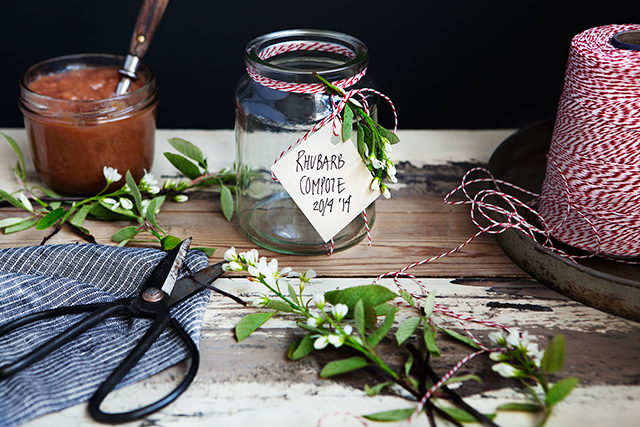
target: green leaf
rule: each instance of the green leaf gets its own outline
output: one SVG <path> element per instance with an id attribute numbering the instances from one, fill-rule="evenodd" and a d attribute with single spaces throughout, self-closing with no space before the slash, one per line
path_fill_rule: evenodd
<path id="1" fill-rule="evenodd" d="M 175 168 L 187 177 L 192 180 L 196 179 L 201 175 L 200 170 L 197 166 L 186 158 L 180 155 L 172 153 L 166 152 L 165 151 L 164 155 Z"/>
<path id="2" fill-rule="evenodd" d="M 313 334 L 308 334 L 301 339 L 296 341 L 289 349 L 288 355 L 289 359 L 294 360 L 298 360 L 304 357 L 314 350 L 314 340 L 311 338 Z"/>
<path id="3" fill-rule="evenodd" d="M 478 421 L 474 416 L 463 410 L 458 408 L 441 405 L 437 405 L 439 409 L 440 409 L 456 420 L 460 422 L 469 423 Z M 484 414 L 487 418 L 492 419 L 496 418 L 496 413 L 490 414 Z"/>
<path id="4" fill-rule="evenodd" d="M 25 166 L 24 157 L 21 150 L 18 145 L 13 138 L 3 133 L 0 133 L 10 145 L 18 158 L 19 159 L 14 169 L 14 173 L 19 180 L 23 183 L 26 181 L 26 172 Z"/>
<path id="5" fill-rule="evenodd" d="M 440 327 L 439 329 L 441 330 L 451 337 L 477 350 L 481 350 L 482 348 L 470 338 L 455 331 Z"/>
<path id="6" fill-rule="evenodd" d="M 0 189 L 0 197 L 1 197 L 15 207 L 25 210 L 29 211 L 29 209 L 21 202 L 16 198 L 7 192 L 3 190 Z"/>
<path id="7" fill-rule="evenodd" d="M 563 368 L 566 349 L 566 343 L 563 335 L 559 334 L 554 337 L 549 343 L 545 349 L 543 357 L 541 361 L 541 367 L 545 373 L 555 373 Z"/>
<path id="8" fill-rule="evenodd" d="M 140 231 L 137 226 L 128 226 L 119 230 L 111 236 L 111 241 L 118 243 L 127 240 L 129 240 L 136 236 Z"/>
<path id="9" fill-rule="evenodd" d="M 394 320 L 396 311 L 393 311 L 386 315 L 384 320 L 380 326 L 368 337 L 367 342 L 371 347 L 375 347 L 386 335 L 390 330 L 393 325 Z"/>
<path id="10" fill-rule="evenodd" d="M 431 291 L 425 300 L 424 305 L 424 315 L 426 318 L 430 318 L 433 313 L 434 308 L 435 304 L 435 295 L 436 297 L 435 291 Z"/>
<path id="11" fill-rule="evenodd" d="M 356 303 L 360 300 L 362 300 L 364 308 L 373 307 L 388 301 L 397 297 L 398 295 L 386 288 L 380 285 L 360 285 L 341 290 L 330 291 L 325 293 L 325 297 L 327 301 L 334 305 L 341 303 L 346 304 L 349 308 L 349 312 L 353 312 Z"/>
<path id="12" fill-rule="evenodd" d="M 496 410 L 509 411 L 516 411 L 529 412 L 533 413 L 542 411 L 544 409 L 539 404 L 531 402 L 508 402 L 497 407 Z"/>
<path id="13" fill-rule="evenodd" d="M 156 212 L 165 200 L 165 196 L 159 196 L 150 200 L 145 213 L 145 218 L 151 225 L 157 229 L 162 230 L 162 229 L 158 224 L 156 220 Z"/>
<path id="14" fill-rule="evenodd" d="M 358 300 L 354 309 L 354 319 L 356 324 L 356 328 L 363 339 L 365 339 L 365 330 L 366 326 L 365 315 L 365 311 L 364 306 L 362 300 Z"/>
<path id="15" fill-rule="evenodd" d="M 385 128 L 378 124 L 376 124 L 378 130 L 381 136 L 388 139 L 390 144 L 395 144 L 399 142 L 400 141 L 398 136 L 389 130 Z"/>
<path id="16" fill-rule="evenodd" d="M 357 123 L 357 148 L 358 152 L 362 158 L 366 158 L 366 146 L 364 138 L 364 130 L 363 126 L 359 123 Z"/>
<path id="17" fill-rule="evenodd" d="M 161 239 L 161 246 L 163 250 L 171 250 L 180 245 L 182 241 L 182 240 L 177 237 L 170 235 L 167 236 Z"/>
<path id="18" fill-rule="evenodd" d="M 429 324 L 425 322 L 424 331 L 424 335 L 425 345 L 430 355 L 434 357 L 440 357 L 441 355 L 439 348 L 436 341 L 436 329 Z"/>
<path id="19" fill-rule="evenodd" d="M 205 160 L 201 151 L 196 145 L 190 142 L 180 138 L 171 138 L 167 141 L 179 152 L 202 165 L 205 166 Z"/>
<path id="20" fill-rule="evenodd" d="M 299 303 L 298 297 L 295 290 L 291 284 L 292 283 L 287 282 L 287 285 L 290 298 L 291 298 L 296 305 L 300 306 L 300 301 Z"/>
<path id="21" fill-rule="evenodd" d="M 217 248 L 211 247 L 194 247 L 190 249 L 193 250 L 197 250 L 203 252 L 208 257 L 212 257 L 215 252 Z"/>
<path id="22" fill-rule="evenodd" d="M 275 300 L 269 300 L 268 304 L 267 302 L 267 307 L 272 309 L 275 310 L 283 312 L 294 312 L 294 311 L 291 306 L 287 303 L 281 300 L 277 300 L 273 299 Z"/>
<path id="23" fill-rule="evenodd" d="M 363 417 L 372 421 L 386 422 L 393 421 L 404 421 L 410 418 L 416 408 L 410 408 L 408 409 L 403 409 L 384 411 L 372 414 L 364 415 Z"/>
<path id="24" fill-rule="evenodd" d="M 127 212 L 127 215 L 115 212 L 110 209 L 108 204 L 104 204 L 99 201 L 99 203 L 93 203 L 89 212 L 90 216 L 100 220 L 114 221 L 121 220 L 131 220 L 131 212 Z"/>
<path id="25" fill-rule="evenodd" d="M 343 112 L 342 140 L 343 141 L 348 141 L 351 137 L 353 127 L 353 123 L 354 115 L 353 111 L 348 104 L 345 104 Z"/>
<path id="26" fill-rule="evenodd" d="M 251 313 L 243 317 L 238 323 L 235 328 L 236 336 L 238 343 L 247 337 L 266 322 L 268 320 L 277 312 L 271 311 L 269 312 L 265 312 Z"/>
<path id="27" fill-rule="evenodd" d="M 120 206 L 113 208 L 113 205 L 106 203 L 101 199 L 98 202 L 105 210 L 110 212 L 112 214 L 107 213 L 103 211 L 95 211 L 99 214 L 95 216 L 100 219 L 114 220 L 118 220 L 122 219 L 129 220 L 132 218 L 139 218 L 133 211 L 125 209 Z M 94 215 L 94 207 L 90 212 L 91 215 Z M 102 219 L 99 215 L 105 216 Z"/>
<path id="28" fill-rule="evenodd" d="M 399 346 L 410 337 L 414 332 L 420 324 L 423 318 L 420 316 L 418 317 L 411 317 L 405 320 L 398 328 L 396 334 L 396 338 Z"/>
<path id="29" fill-rule="evenodd" d="M 479 376 L 471 374 L 467 374 L 469 375 L 464 375 L 460 376 L 452 377 L 447 380 L 443 383 L 444 385 L 449 384 L 461 383 L 468 380 L 474 380 L 479 383 L 483 382 Z"/>
<path id="30" fill-rule="evenodd" d="M 6 234 L 10 234 L 16 232 L 22 231 L 34 226 L 39 221 L 37 220 L 26 220 L 22 222 L 11 226 L 5 227 L 4 232 Z"/>
<path id="31" fill-rule="evenodd" d="M 370 397 L 378 395 L 385 387 L 391 386 L 395 385 L 393 381 L 388 381 L 375 385 L 377 386 L 371 387 L 366 384 L 364 386 L 364 390 L 367 396 L 371 396 Z"/>
<path id="32" fill-rule="evenodd" d="M 136 183 L 131 174 L 129 170 L 127 170 L 126 175 L 126 182 L 129 188 L 134 199 L 134 203 L 138 213 L 141 217 L 143 212 L 142 205 L 142 198 L 139 190 Z"/>
<path id="33" fill-rule="evenodd" d="M 406 291 L 407 290 L 402 289 L 399 295 L 413 307 L 415 307 L 415 301 L 413 297 L 410 292 Z"/>
<path id="34" fill-rule="evenodd" d="M 7 218 L 0 220 L 0 228 L 3 228 L 13 226 L 27 220 L 28 219 L 17 217 L 10 217 L 12 218 Z"/>
<path id="35" fill-rule="evenodd" d="M 56 199 L 62 198 L 62 196 L 61 196 L 52 190 L 45 187 L 35 186 L 31 189 L 33 190 L 37 189 L 39 190 L 48 197 Z"/>
<path id="36" fill-rule="evenodd" d="M 64 208 L 58 208 L 51 212 L 50 212 L 39 220 L 36 226 L 36 230 L 45 230 L 53 225 L 65 216 L 66 212 Z"/>
<path id="37" fill-rule="evenodd" d="M 77 227 L 82 227 L 82 225 L 87 216 L 91 210 L 93 205 L 89 204 L 85 204 L 80 207 L 80 208 L 70 220 L 69 222 L 73 225 Z"/>
<path id="38" fill-rule="evenodd" d="M 231 221 L 234 210 L 234 203 L 232 193 L 228 187 L 221 183 L 220 196 L 221 205 L 223 213 L 227 221 Z"/>
<path id="39" fill-rule="evenodd" d="M 546 402 L 549 407 L 551 407 L 555 405 L 561 401 L 570 394 L 574 387 L 579 383 L 579 378 L 570 377 L 562 380 L 555 384 L 549 391 L 546 397 Z"/>
<path id="40" fill-rule="evenodd" d="M 359 356 L 355 356 L 350 358 L 331 362 L 324 366 L 320 374 L 321 378 L 325 378 L 350 372 L 357 369 L 367 366 L 367 362 L 365 358 Z"/>

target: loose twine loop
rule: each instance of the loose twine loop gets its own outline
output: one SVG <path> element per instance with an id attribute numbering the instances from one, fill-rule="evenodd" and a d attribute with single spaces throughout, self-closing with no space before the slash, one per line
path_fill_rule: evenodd
<path id="1" fill-rule="evenodd" d="M 333 134 L 338 137 L 341 133 L 342 125 L 341 114 L 350 99 L 357 99 L 367 114 L 369 114 L 369 105 L 368 98 L 373 95 L 377 95 L 385 99 L 391 107 L 394 115 L 394 133 L 397 133 L 397 112 L 391 100 L 384 94 L 372 88 L 361 88 L 345 91 L 345 96 L 330 95 L 332 107 L 332 111 L 308 131 L 280 153 L 274 161 L 274 164 L 293 148 L 306 140 L 315 132 L 332 122 L 333 127 Z M 294 51 L 319 51 L 339 54 L 351 59 L 356 58 L 356 52 L 340 44 L 325 42 L 301 41 L 294 41 L 275 44 L 257 53 L 259 59 L 266 60 L 278 55 Z M 304 94 L 315 94 L 326 93 L 326 87 L 321 83 L 300 83 L 284 82 L 268 78 L 262 75 L 248 64 L 246 68 L 247 73 L 256 83 L 269 88 L 281 91 Z M 367 67 L 360 72 L 342 80 L 330 82 L 335 86 L 343 90 L 358 83 L 367 72 Z M 362 212 L 369 247 L 372 243 L 371 233 L 368 219 L 365 208 Z M 334 242 L 331 238 L 328 256 L 334 253 Z M 277 181 L 277 177 L 272 173 L 272 180 Z"/>

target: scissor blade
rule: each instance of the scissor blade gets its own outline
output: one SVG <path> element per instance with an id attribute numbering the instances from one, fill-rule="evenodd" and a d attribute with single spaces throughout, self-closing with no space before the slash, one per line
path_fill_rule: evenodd
<path id="1" fill-rule="evenodd" d="M 172 249 L 158 264 L 154 269 L 147 280 L 142 290 L 153 288 L 157 288 L 162 290 L 168 295 L 170 295 L 176 282 L 180 270 L 183 264 L 191 242 L 191 238 L 184 240 L 181 244 Z"/>
<path id="2" fill-rule="evenodd" d="M 222 266 L 225 262 L 221 262 L 203 269 L 189 276 L 179 280 L 176 284 L 171 295 L 167 303 L 167 305 L 171 306 L 195 294 L 212 283 L 224 273 Z"/>

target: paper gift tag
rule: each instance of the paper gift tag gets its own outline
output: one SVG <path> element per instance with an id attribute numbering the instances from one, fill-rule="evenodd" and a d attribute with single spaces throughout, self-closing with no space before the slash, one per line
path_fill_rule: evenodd
<path id="1" fill-rule="evenodd" d="M 332 126 L 329 124 L 316 131 L 305 141 L 294 147 L 272 166 L 271 170 L 325 242 L 331 239 L 365 209 L 380 195 L 380 191 L 372 191 L 370 187 L 373 177 L 359 155 L 353 141 L 357 137 L 355 130 L 350 141 L 342 142 L 340 137 L 333 134 Z"/>

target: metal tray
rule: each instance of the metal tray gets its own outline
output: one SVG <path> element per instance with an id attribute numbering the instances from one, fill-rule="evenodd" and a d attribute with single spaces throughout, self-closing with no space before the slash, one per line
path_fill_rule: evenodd
<path id="1" fill-rule="evenodd" d="M 609 313 L 640 322 L 640 265 L 630 265 L 595 257 L 575 263 L 548 250 L 537 242 L 518 231 L 511 229 L 495 236 L 496 240 L 505 253 L 523 270 L 545 285 L 577 301 Z M 549 148 L 553 129 L 553 121 L 545 121 L 520 130 L 502 143 L 492 155 L 488 167 L 497 179 L 501 179 L 536 193 L 540 192 L 546 169 L 546 154 Z M 524 202 L 528 198 L 521 193 L 506 188 L 501 188 Z M 566 246 L 561 249 L 569 253 L 579 253 L 578 250 Z"/>

